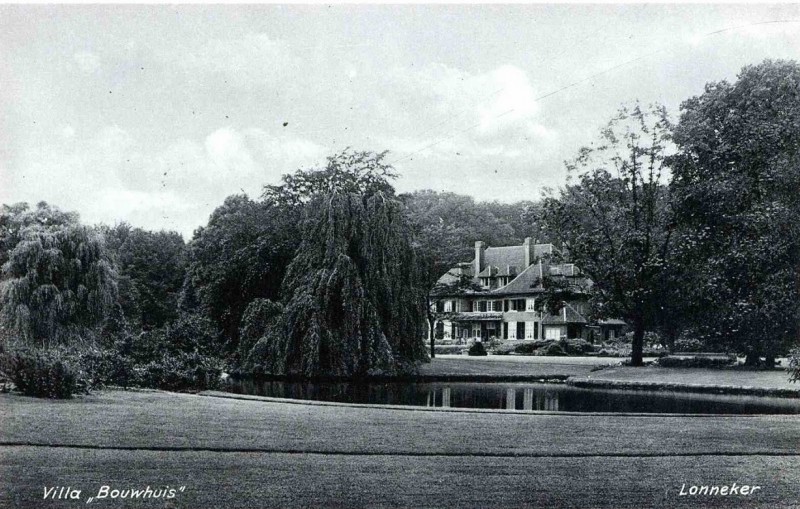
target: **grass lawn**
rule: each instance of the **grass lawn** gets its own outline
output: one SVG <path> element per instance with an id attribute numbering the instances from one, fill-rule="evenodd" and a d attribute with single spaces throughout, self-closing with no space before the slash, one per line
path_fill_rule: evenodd
<path id="1" fill-rule="evenodd" d="M 785 389 L 800 390 L 800 384 L 790 382 L 788 372 L 783 369 L 761 370 L 682 368 L 665 368 L 654 366 L 639 368 L 616 366 L 587 374 L 589 378 L 597 380 L 611 380 L 637 382 L 664 383 L 675 383 L 709 385 Z"/>
<path id="2" fill-rule="evenodd" d="M 785 369 L 761 370 L 685 368 L 666 368 L 655 366 L 636 368 L 618 365 L 624 359 L 607 357 L 555 357 L 533 356 L 498 356 L 476 357 L 453 355 L 441 355 L 422 367 L 421 374 L 429 376 L 528 376 L 545 378 L 550 377 L 573 377 L 583 379 L 650 383 L 711 385 L 733 387 L 752 387 L 762 389 L 786 389 L 800 391 L 800 384 L 789 382 L 789 375 Z M 609 366 L 599 371 L 591 371 L 598 366 Z"/>
<path id="3" fill-rule="evenodd" d="M 154 392 L 107 391 L 69 401 L 47 401 L 11 395 L 0 396 L 0 507 L 78 506 L 76 502 L 41 500 L 44 486 L 78 486 L 89 497 L 103 483 L 119 488 L 153 485 L 188 486 L 174 501 L 176 507 L 305 507 L 309 506 L 380 507 L 485 507 L 489 506 L 596 507 L 790 507 L 800 504 L 800 416 L 699 417 L 562 415 L 429 411 L 269 403 Z M 728 484 L 733 482 L 762 485 L 762 491 L 749 497 L 678 497 L 681 484 Z M 93 507 L 136 507 L 136 502 L 119 500 Z M 138 501 L 140 507 L 164 507 L 164 501 Z M 46 447 L 47 444 L 77 446 L 72 448 Z"/>
<path id="4" fill-rule="evenodd" d="M 619 364 L 622 359 L 618 358 L 584 357 L 507 356 L 498 356 L 474 357 L 458 355 L 437 355 L 430 363 L 422 365 L 420 374 L 426 376 L 464 376 L 468 375 L 487 376 L 528 376 L 542 378 L 554 376 L 575 376 L 589 374 L 592 368 L 599 365 L 610 365 Z"/>

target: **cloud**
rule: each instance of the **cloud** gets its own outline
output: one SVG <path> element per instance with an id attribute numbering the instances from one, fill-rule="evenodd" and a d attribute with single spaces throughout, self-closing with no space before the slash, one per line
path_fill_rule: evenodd
<path id="1" fill-rule="evenodd" d="M 98 70 L 101 66 L 99 57 L 91 52 L 78 52 L 73 55 L 73 59 L 79 69 L 87 74 L 91 74 Z"/>
<path id="2" fill-rule="evenodd" d="M 252 197 L 260 196 L 263 185 L 277 182 L 282 174 L 323 162 L 325 149 L 305 139 L 288 136 L 273 136 L 259 128 L 236 129 L 228 126 L 216 129 L 200 140 L 177 139 L 160 149 L 153 149 L 122 128 L 111 125 L 101 129 L 86 140 L 73 135 L 72 142 L 61 151 L 39 151 L 28 153 L 23 165 L 28 170 L 11 175 L 10 194 L 18 200 L 51 202 L 65 209 L 78 211 L 87 223 L 113 223 L 125 220 L 142 227 L 175 229 L 188 237 L 228 195 L 245 192 Z"/>
<path id="3" fill-rule="evenodd" d="M 290 73 L 299 67 L 300 62 L 291 52 L 285 43 L 275 40 L 262 33 L 250 33 L 238 39 L 212 39 L 195 49 L 189 50 L 178 57 L 178 64 L 189 70 L 221 75 L 231 84 L 249 87 L 258 84 L 282 82 Z"/>

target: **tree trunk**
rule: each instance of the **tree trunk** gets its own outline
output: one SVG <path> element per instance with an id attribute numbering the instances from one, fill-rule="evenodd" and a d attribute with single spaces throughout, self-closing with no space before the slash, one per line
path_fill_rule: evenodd
<path id="1" fill-rule="evenodd" d="M 430 339 L 430 357 L 435 359 L 435 319 L 429 318 L 429 325 L 430 333 L 429 331 Z"/>
<path id="2" fill-rule="evenodd" d="M 746 354 L 745 365 L 750 367 L 754 367 L 759 365 L 760 361 L 760 355 L 754 352 L 750 352 Z"/>
<path id="3" fill-rule="evenodd" d="M 634 321 L 634 334 L 632 343 L 631 362 L 631 366 L 643 366 L 643 355 L 644 325 L 643 319 L 637 318 Z"/>

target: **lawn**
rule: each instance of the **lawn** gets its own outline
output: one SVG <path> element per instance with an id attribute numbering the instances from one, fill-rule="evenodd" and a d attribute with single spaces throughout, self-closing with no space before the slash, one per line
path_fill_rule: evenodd
<path id="1" fill-rule="evenodd" d="M 690 506 L 784 507 L 800 504 L 800 416 L 691 417 L 525 414 L 308 405 L 226 399 L 156 392 L 107 391 L 69 401 L 47 401 L 11 395 L 0 396 L 0 507 L 30 507 L 46 505 L 41 498 L 44 486 L 69 485 L 89 491 L 110 483 L 122 488 L 152 485 L 188 486 L 175 501 L 177 507 L 298 507 L 307 506 L 384 507 L 455 507 L 518 506 L 609 507 Z M 731 482 L 761 484 L 764 491 L 748 497 L 693 500 L 676 495 L 682 483 L 722 484 Z M 119 501 L 94 507 L 126 507 L 136 503 Z M 163 502 L 139 502 L 140 507 L 163 507 Z M 64 507 L 64 500 L 50 505 Z"/>
<path id="2" fill-rule="evenodd" d="M 534 356 L 497 356 L 475 357 L 452 355 L 443 355 L 422 366 L 421 375 L 435 377 L 472 377 L 480 378 L 503 377 L 560 378 L 573 377 L 580 380 L 589 380 L 631 382 L 642 382 L 648 384 L 688 384 L 727 387 L 752 387 L 758 389 L 781 389 L 800 392 L 800 384 L 789 382 L 789 375 L 785 369 L 759 370 L 687 368 L 665 368 L 658 366 L 649 366 L 637 368 L 619 365 L 623 359 L 607 357 L 556 357 Z M 604 369 L 594 371 L 598 366 Z"/>
<path id="3" fill-rule="evenodd" d="M 619 364 L 622 359 L 617 358 L 585 357 L 506 356 L 498 356 L 474 357 L 458 355 L 437 355 L 430 363 L 422 365 L 420 374 L 424 376 L 508 376 L 528 376 L 532 378 L 546 378 L 556 376 L 575 376 L 589 374 L 594 366 Z"/>

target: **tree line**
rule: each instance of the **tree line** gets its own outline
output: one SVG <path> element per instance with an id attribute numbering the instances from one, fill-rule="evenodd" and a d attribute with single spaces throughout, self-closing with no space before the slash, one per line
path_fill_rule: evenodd
<path id="1" fill-rule="evenodd" d="M 687 334 L 708 347 L 743 354 L 751 365 L 787 352 L 798 341 L 800 239 L 797 192 L 800 185 L 800 68 L 796 62 L 768 61 L 744 68 L 735 82 L 708 83 L 703 93 L 682 103 L 676 123 L 662 106 L 626 106 L 567 164 L 568 180 L 562 188 L 518 203 L 482 202 L 455 193 L 423 191 L 397 195 L 392 183 L 397 175 L 381 153 L 348 150 L 330 157 L 323 166 L 286 175 L 255 199 L 242 195 L 229 196 L 187 243 L 175 232 L 152 232 L 126 225 L 86 226 L 76 215 L 45 203 L 3 205 L 0 211 L 0 332 L 6 359 L 14 350 L 65 351 L 93 378 L 173 388 L 208 384 L 222 369 L 265 375 L 346 377 L 408 373 L 428 357 L 421 337 L 429 323 L 430 296 L 439 277 L 457 262 L 470 261 L 476 239 L 495 246 L 520 244 L 525 237 L 560 245 L 592 280 L 591 299 L 594 318 L 624 318 L 633 328 L 632 363 L 641 364 L 645 331 L 657 331 L 669 347 Z M 18 365 L 25 359 L 17 355 L 3 366 Z"/>

